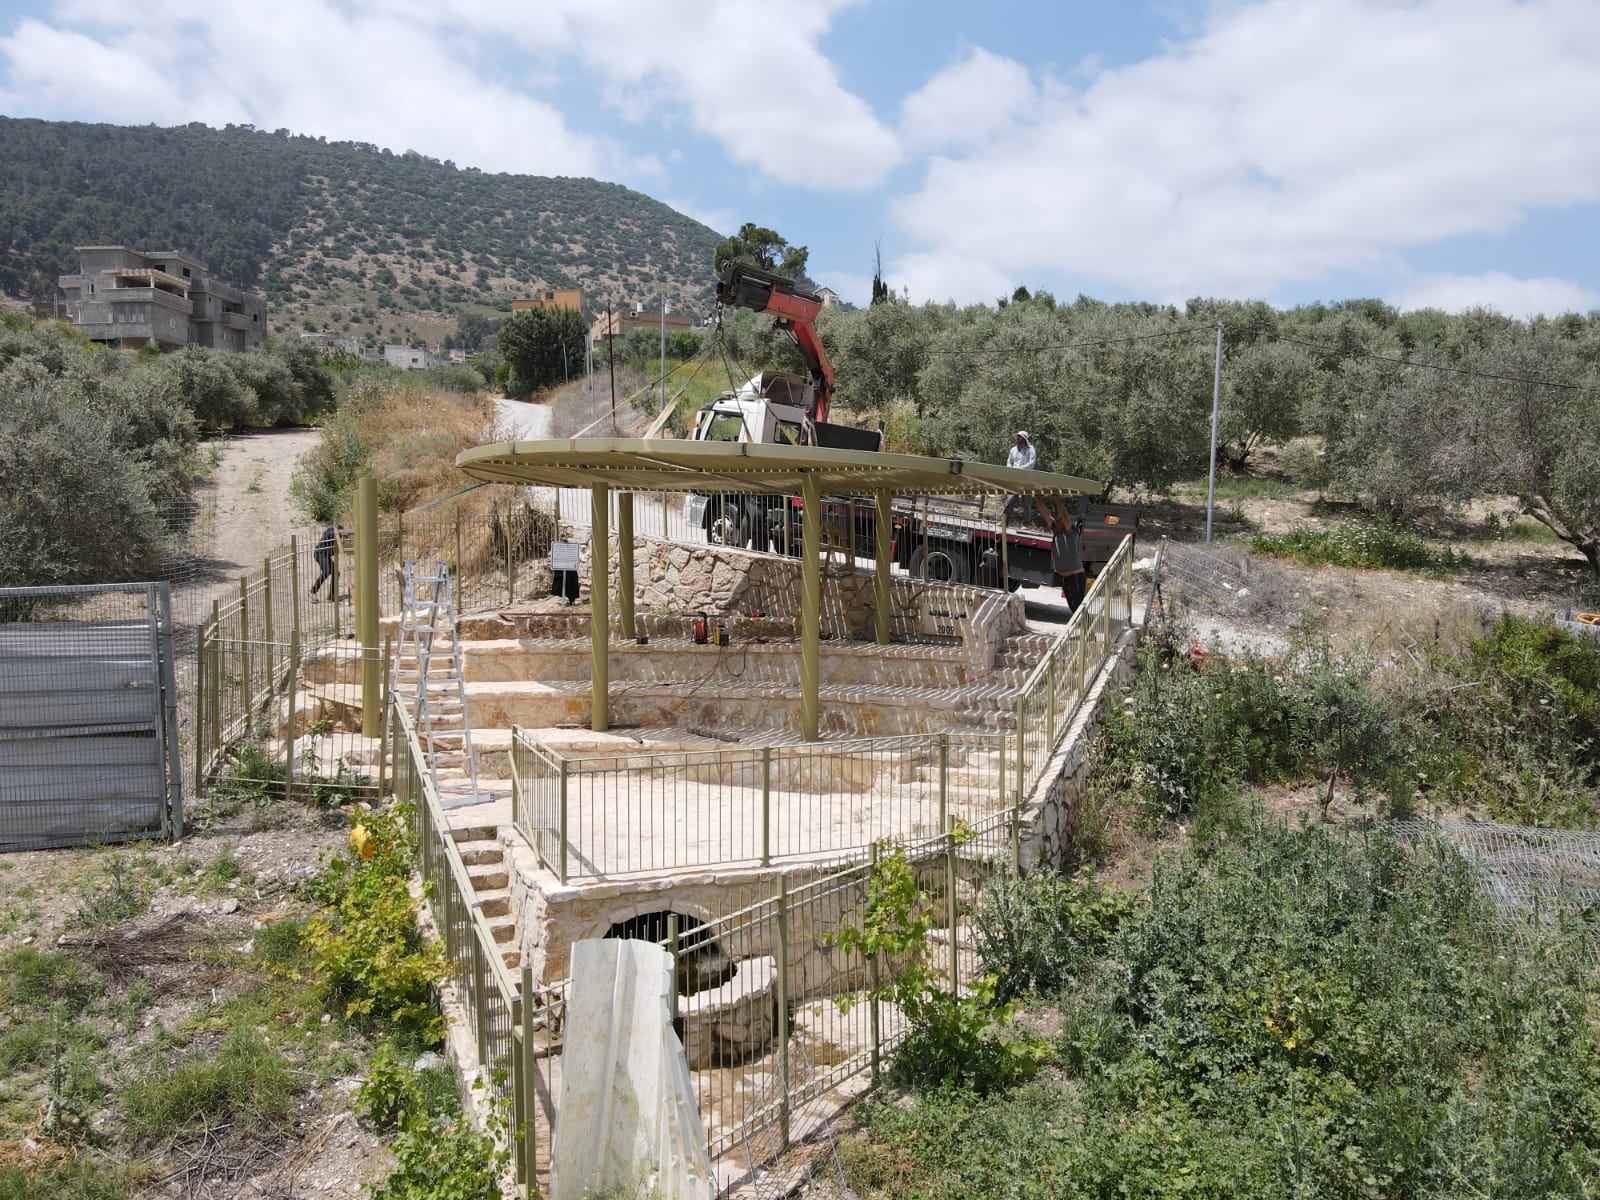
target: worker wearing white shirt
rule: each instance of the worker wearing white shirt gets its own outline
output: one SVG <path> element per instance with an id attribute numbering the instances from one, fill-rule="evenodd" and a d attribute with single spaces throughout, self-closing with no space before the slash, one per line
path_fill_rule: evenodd
<path id="1" fill-rule="evenodd" d="M 1009 450 L 1006 466 L 1010 468 L 1033 469 L 1037 461 L 1037 452 L 1026 429 L 1015 432 L 1013 443 Z M 1015 521 L 1020 508 L 1023 524 L 1033 520 L 1033 499 L 1029 496 L 1012 496 L 1005 504 L 1005 515 L 1008 522 Z"/>

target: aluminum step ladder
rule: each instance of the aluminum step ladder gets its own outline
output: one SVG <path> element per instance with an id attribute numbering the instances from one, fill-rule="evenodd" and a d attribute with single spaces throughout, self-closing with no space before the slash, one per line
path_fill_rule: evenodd
<path id="1" fill-rule="evenodd" d="M 391 681 L 397 694 L 411 699 L 413 718 L 440 805 L 448 809 L 485 802 L 494 798 L 480 791 L 464 689 L 461 655 L 448 564 L 436 561 L 432 573 L 421 573 L 412 559 L 404 563 L 403 601 Z M 441 770 L 452 772 L 441 779 Z"/>

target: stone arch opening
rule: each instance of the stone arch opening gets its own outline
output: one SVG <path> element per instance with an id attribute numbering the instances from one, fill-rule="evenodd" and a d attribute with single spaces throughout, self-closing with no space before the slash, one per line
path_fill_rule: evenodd
<path id="1" fill-rule="evenodd" d="M 668 909 L 640 913 L 612 924 L 604 936 L 610 938 L 642 940 L 660 944 L 668 939 L 670 919 L 676 917 L 679 953 L 676 987 L 679 994 L 686 996 L 719 986 L 732 976 L 736 964 L 703 922 L 695 917 Z"/>

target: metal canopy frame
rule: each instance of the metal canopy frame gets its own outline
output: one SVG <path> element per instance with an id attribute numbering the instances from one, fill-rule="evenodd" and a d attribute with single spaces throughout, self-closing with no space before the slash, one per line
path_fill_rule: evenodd
<path id="1" fill-rule="evenodd" d="M 598 732 L 609 728 L 609 567 L 609 491 L 619 491 L 618 599 L 621 636 L 634 636 L 632 493 L 639 491 L 802 495 L 801 738 L 818 741 L 821 589 L 821 497 L 826 496 L 874 496 L 882 519 L 896 495 L 1072 495 L 1101 493 L 1104 484 L 1088 478 L 950 459 L 839 449 L 663 439 L 575 439 L 497 443 L 466 450 L 457 456 L 457 466 L 473 478 L 488 482 L 590 489 L 591 493 L 591 727 Z M 878 599 L 875 637 L 880 644 L 888 642 L 889 538 L 876 538 Z"/>

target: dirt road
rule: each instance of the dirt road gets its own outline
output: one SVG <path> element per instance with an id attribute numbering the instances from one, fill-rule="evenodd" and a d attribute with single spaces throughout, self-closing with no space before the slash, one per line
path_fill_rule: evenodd
<path id="1" fill-rule="evenodd" d="M 209 607 L 210 601 L 236 590 L 239 577 L 261 566 L 263 559 L 286 542 L 291 533 L 309 531 L 309 521 L 290 496 L 290 485 L 299 459 L 317 444 L 321 432 L 313 427 L 238 434 L 220 443 L 220 463 L 195 493 L 203 514 L 199 540 L 201 560 L 194 587 L 184 588 L 184 600 L 189 606 Z"/>

